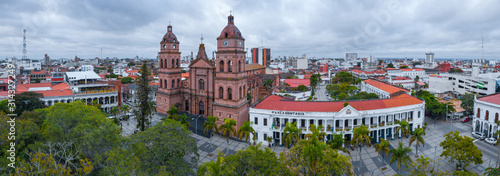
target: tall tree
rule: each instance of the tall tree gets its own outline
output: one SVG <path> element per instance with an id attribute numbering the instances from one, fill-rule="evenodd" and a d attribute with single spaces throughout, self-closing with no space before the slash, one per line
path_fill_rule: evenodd
<path id="1" fill-rule="evenodd" d="M 398 172 L 401 168 L 401 165 L 404 164 L 407 166 L 408 164 L 412 162 L 412 161 L 409 155 L 407 154 L 412 151 L 411 150 L 409 147 L 405 147 L 404 148 L 403 143 L 399 142 L 399 144 L 398 148 L 391 149 L 390 152 L 392 155 L 390 162 L 391 165 L 395 160 L 397 162 L 397 166 Z"/>
<path id="2" fill-rule="evenodd" d="M 296 126 L 296 122 L 292 123 L 287 122 L 286 125 L 286 126 L 283 131 L 284 135 L 283 136 L 285 143 L 288 148 L 290 148 L 290 145 L 294 145 L 299 141 L 299 137 L 301 133 L 302 130 Z"/>
<path id="3" fill-rule="evenodd" d="M 455 166 L 460 168 L 465 169 L 472 162 L 475 164 L 483 164 L 482 155 L 483 157 L 482 151 L 477 148 L 473 142 L 473 139 L 467 136 L 461 136 L 458 131 L 453 131 L 455 132 L 450 132 L 444 135 L 445 139 L 440 144 L 441 147 L 443 147 L 443 151 L 440 156 L 442 157 L 444 156 L 447 160 L 449 157 L 449 162 L 457 162 Z"/>
<path id="4" fill-rule="evenodd" d="M 188 118 L 186 114 L 183 114 L 183 115 L 179 117 L 179 120 L 180 124 L 186 127 L 186 129 L 189 129 L 191 126 L 188 120 Z"/>
<path id="5" fill-rule="evenodd" d="M 18 115 L 20 115 L 25 111 L 32 111 L 35 109 L 44 108 L 45 106 L 43 102 L 39 99 L 43 97 L 43 95 L 42 94 L 28 91 L 29 92 L 24 92 L 15 96 L 15 104 L 16 109 L 14 113 Z"/>
<path id="6" fill-rule="evenodd" d="M 416 129 L 412 132 L 412 136 L 411 136 L 409 145 L 410 147 L 413 142 L 416 142 L 416 146 L 415 144 L 416 150 L 416 154 L 418 157 L 418 147 L 420 146 L 420 142 L 424 147 L 425 143 L 425 142 L 423 138 L 424 132 L 422 128 L 418 128 Z"/>
<path id="7" fill-rule="evenodd" d="M 391 63 L 390 62 L 387 66 L 387 68 L 394 68 L 394 65 Z"/>
<path id="8" fill-rule="evenodd" d="M 346 142 L 344 138 L 342 133 L 340 134 L 333 133 L 331 136 L 332 138 L 332 140 L 328 140 L 327 143 L 333 150 L 341 151 L 350 155 L 350 154 L 349 150 L 342 146 L 346 143 Z"/>
<path id="9" fill-rule="evenodd" d="M 399 125 L 396 130 L 396 132 L 398 135 L 400 132 L 402 137 L 407 137 L 407 134 L 408 136 L 410 132 L 409 128 L 409 124 L 406 120 L 402 119 L 404 120 L 398 121 L 397 120 L 396 124 L 400 124 Z M 401 141 L 402 143 L 402 139 L 401 137 Z"/>
<path id="10" fill-rule="evenodd" d="M 224 120 L 224 124 L 222 124 L 219 128 L 220 132 L 223 134 L 227 141 L 228 147 L 226 148 L 226 152 L 228 152 L 229 144 L 229 139 L 231 135 L 237 136 L 236 135 L 236 131 L 235 127 L 236 125 L 236 121 L 232 119 L 226 118 Z"/>
<path id="11" fill-rule="evenodd" d="M 211 148 L 213 144 L 212 143 L 212 139 L 211 139 L 214 129 L 217 133 L 219 131 L 216 123 L 219 119 L 218 117 L 214 116 L 207 116 L 207 118 L 204 124 L 203 125 L 204 132 L 209 134 L 209 139 L 211 144 L 210 147 L 210 151 L 209 155 L 211 155 Z"/>
<path id="12" fill-rule="evenodd" d="M 142 130 L 140 131 L 145 131 L 148 126 L 150 126 L 151 120 L 155 111 L 154 105 L 150 103 L 150 99 L 151 89 L 149 86 L 150 78 L 149 79 L 150 72 L 147 66 L 147 62 L 145 59 L 139 72 L 140 76 L 136 79 L 136 83 L 138 86 L 138 90 L 136 95 L 137 97 L 136 98 L 138 102 L 138 106 L 136 110 L 134 110 L 135 117 L 137 121 L 137 129 Z"/>
<path id="13" fill-rule="evenodd" d="M 239 128 L 237 133 L 241 141 L 242 137 L 243 138 L 245 139 L 245 143 L 246 141 L 247 143 L 250 136 L 250 134 L 254 133 L 254 130 L 252 126 L 251 122 L 247 121 L 245 122 L 244 122 L 242 126 Z"/>
<path id="14" fill-rule="evenodd" d="M 178 108 L 174 107 L 174 105 L 171 105 L 170 109 L 167 111 L 168 117 L 169 118 L 174 120 L 178 120 L 179 116 L 178 111 L 179 113 Z"/>
<path id="15" fill-rule="evenodd" d="M 367 147 L 370 147 L 371 145 L 371 137 L 367 135 L 370 134 L 370 131 L 366 125 L 361 124 L 361 126 L 354 129 L 353 132 L 353 136 L 351 140 L 351 145 L 355 147 L 359 148 L 360 158 L 360 162 L 361 160 L 361 146 L 365 145 L 365 143 Z"/>
<path id="16" fill-rule="evenodd" d="M 390 151 L 389 146 L 390 148 L 390 144 L 389 141 L 388 141 L 383 138 L 381 138 L 379 144 L 375 144 L 374 146 L 379 156 L 382 151 L 383 157 L 384 159 L 386 154 L 387 156 Z"/>
<path id="17" fill-rule="evenodd" d="M 461 100 L 462 102 L 460 106 L 464 109 L 465 109 L 467 114 L 473 114 L 474 101 L 474 97 L 475 95 L 471 93 L 467 93 L 461 96 Z"/>

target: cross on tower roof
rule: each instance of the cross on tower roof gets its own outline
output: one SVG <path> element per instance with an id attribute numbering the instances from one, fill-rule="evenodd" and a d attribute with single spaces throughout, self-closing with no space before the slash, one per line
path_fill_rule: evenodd
<path id="1" fill-rule="evenodd" d="M 203 39 L 203 34 L 201 34 L 201 42 L 203 45 L 203 41 L 204 37 Z"/>
<path id="2" fill-rule="evenodd" d="M 232 15 L 232 10 L 230 10 L 230 15 Z"/>

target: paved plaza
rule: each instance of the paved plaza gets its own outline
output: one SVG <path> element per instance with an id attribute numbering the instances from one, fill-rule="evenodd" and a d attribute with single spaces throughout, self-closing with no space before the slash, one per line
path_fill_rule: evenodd
<path id="1" fill-rule="evenodd" d="M 471 136 L 472 127 L 470 122 L 466 123 L 462 123 L 458 120 L 447 122 L 436 120 L 426 117 L 425 121 L 429 124 L 424 137 L 425 145 L 419 147 L 418 154 L 433 159 L 438 159 L 440 167 L 439 170 L 448 170 L 451 172 L 455 171 L 455 163 L 451 163 L 443 158 L 439 157 L 443 149 L 438 145 L 445 138 L 442 136 L 450 131 L 459 131 L 460 135 Z M 235 154 L 238 150 L 242 150 L 248 147 L 248 143 L 238 140 L 229 140 L 229 143 L 218 135 L 213 135 L 211 144 L 207 134 L 202 134 L 203 119 L 199 118 L 197 127 L 195 118 L 191 116 L 191 128 L 193 132 L 191 135 L 196 141 L 199 155 L 199 164 L 209 161 L 216 160 L 217 156 L 217 148 L 220 147 L 222 152 L 226 155 Z M 396 162 L 389 166 L 390 154 L 383 159 L 381 154 L 379 157 L 373 146 L 361 148 L 361 163 L 359 156 L 359 150 L 351 150 L 351 161 L 356 175 L 392 175 L 397 174 L 407 175 L 404 167 L 399 171 L 397 171 Z M 497 154 L 500 149 L 500 146 L 493 146 L 481 140 L 475 140 L 474 142 L 483 153 L 483 164 L 477 165 L 472 164 L 465 169 L 479 174 L 483 173 L 486 168 L 491 166 L 494 167 L 497 161 Z M 133 134 L 136 124 L 135 119 L 129 119 L 129 122 L 121 120 L 123 127 L 122 136 Z M 392 147 L 397 147 L 399 142 L 402 141 L 405 147 L 409 145 L 409 138 L 395 138 L 394 140 L 388 139 Z M 288 149 L 284 147 L 274 146 L 271 149 L 278 154 Z M 152 122 L 152 126 L 156 125 L 161 119 L 161 115 L 154 115 Z M 415 161 L 415 143 L 409 148 L 413 149 L 410 155 Z M 200 128 L 195 134 L 194 130 L 196 127 Z"/>

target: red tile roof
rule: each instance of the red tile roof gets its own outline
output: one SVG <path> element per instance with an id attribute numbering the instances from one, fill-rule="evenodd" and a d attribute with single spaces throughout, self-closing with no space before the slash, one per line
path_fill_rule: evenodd
<path id="1" fill-rule="evenodd" d="M 497 94 L 494 94 L 486 96 L 479 98 L 477 99 L 479 100 L 491 103 L 500 105 L 500 93 L 495 93 Z"/>
<path id="2" fill-rule="evenodd" d="M 66 83 L 62 83 L 55 85 L 50 88 L 53 90 L 57 90 L 70 89 L 70 86 Z"/>
<path id="3" fill-rule="evenodd" d="M 43 94 L 43 97 L 47 97 L 64 96 L 69 96 L 73 95 L 73 94 L 72 90 L 68 89 L 63 89 L 65 90 L 54 90 L 40 91 L 36 91 L 34 92 Z"/>
<path id="4" fill-rule="evenodd" d="M 370 79 L 363 81 L 373 86 L 389 93 L 390 94 L 392 94 L 400 91 L 409 92 L 408 90 L 393 86 L 382 82 Z"/>
<path id="5" fill-rule="evenodd" d="M 46 74 L 45 70 L 36 71 L 32 70 L 31 70 L 30 74 Z"/>
<path id="6" fill-rule="evenodd" d="M 283 81 L 291 86 L 289 87 L 298 87 L 300 85 L 305 85 L 306 87 L 310 86 L 310 79 L 285 79 L 285 81 Z"/>
<path id="7" fill-rule="evenodd" d="M 283 100 L 284 98 L 276 95 L 272 95 L 267 97 L 253 108 L 269 110 L 290 111 L 313 112 L 337 112 L 344 108 L 344 101 L 326 102 L 304 101 L 295 101 Z M 412 105 L 419 104 L 423 103 L 423 101 L 412 96 L 406 94 L 402 94 L 390 99 L 365 100 L 361 101 L 348 101 L 349 105 L 359 111 L 372 110 Z"/>
<path id="8" fill-rule="evenodd" d="M 40 87 L 50 87 L 52 86 L 51 83 L 32 83 L 28 84 L 17 84 L 16 89 L 16 93 L 20 93 L 25 92 L 29 90 L 29 88 Z"/>
<path id="9" fill-rule="evenodd" d="M 420 68 L 415 68 L 417 69 L 399 69 L 402 71 L 424 71 L 424 70 Z"/>
<path id="10" fill-rule="evenodd" d="M 189 78 L 189 72 L 185 72 L 187 73 L 181 73 L 181 77 L 183 78 L 187 78 L 185 79 Z"/>

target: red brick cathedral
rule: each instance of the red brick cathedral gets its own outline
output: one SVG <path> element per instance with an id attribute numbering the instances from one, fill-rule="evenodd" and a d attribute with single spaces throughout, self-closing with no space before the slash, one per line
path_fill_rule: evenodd
<path id="1" fill-rule="evenodd" d="M 220 125 L 226 117 L 237 121 L 237 127 L 240 127 L 244 121 L 248 121 L 249 101 L 247 98 L 247 93 L 253 94 L 251 102 L 256 102 L 259 97 L 259 75 L 265 73 L 265 67 L 258 64 L 246 64 L 245 59 L 245 40 L 239 30 L 234 24 L 234 18 L 231 14 L 228 18 L 228 23 L 217 39 L 217 45 L 216 58 L 209 59 L 206 54 L 204 44 L 201 43 L 195 60 L 191 61 L 189 68 L 189 78 L 185 80 L 181 80 L 181 71 L 180 64 L 181 52 L 179 52 L 180 43 L 172 31 L 172 26 L 168 26 L 167 32 L 160 43 L 161 47 L 159 54 L 159 89 L 157 95 L 157 113 L 166 115 L 172 104 L 181 111 L 185 111 L 191 114 L 203 115 L 206 119 L 207 116 L 218 116 Z"/>

